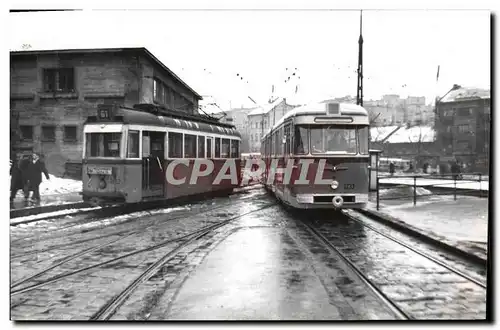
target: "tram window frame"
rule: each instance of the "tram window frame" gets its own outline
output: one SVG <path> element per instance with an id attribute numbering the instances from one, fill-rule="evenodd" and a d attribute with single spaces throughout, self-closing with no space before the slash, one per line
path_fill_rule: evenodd
<path id="1" fill-rule="evenodd" d="M 221 138 L 219 137 L 215 137 L 214 140 L 214 158 L 221 158 Z"/>
<path id="2" fill-rule="evenodd" d="M 277 129 L 276 133 L 275 144 L 276 153 L 276 157 L 280 157 L 281 156 L 280 143 L 280 129 Z"/>
<path id="3" fill-rule="evenodd" d="M 284 152 L 285 156 L 289 156 L 290 154 L 290 144 L 291 140 L 290 133 L 290 124 L 287 124 L 284 129 L 285 144 L 285 148 Z"/>
<path id="4" fill-rule="evenodd" d="M 125 158 L 132 158 L 136 159 L 140 158 L 140 146 L 139 148 L 140 142 L 140 131 L 138 130 L 128 130 L 127 141 L 127 157 Z M 136 140 L 132 139 L 132 135 L 136 135 Z M 136 151 L 131 150 L 131 148 L 134 149 L 136 148 Z M 133 141 L 133 145 L 131 145 L 131 141 Z"/>
<path id="5" fill-rule="evenodd" d="M 231 139 L 230 142 L 230 158 L 238 158 L 239 152 L 239 140 Z M 233 147 L 234 145 L 235 147 L 235 148 Z"/>
<path id="6" fill-rule="evenodd" d="M 358 125 L 356 134 L 357 138 L 357 152 L 362 155 L 369 155 L 369 126 L 359 126 Z M 367 132 L 364 134 L 366 134 L 364 138 L 363 139 L 365 148 L 363 153 L 362 151 L 361 136 L 362 132 Z"/>
<path id="7" fill-rule="evenodd" d="M 200 135 L 198 136 L 197 137 L 197 152 L 198 158 L 205 158 L 205 137 Z"/>
<path id="8" fill-rule="evenodd" d="M 310 148 L 309 144 L 310 136 L 309 131 L 311 126 L 307 125 L 296 125 L 294 126 L 293 135 L 293 150 L 294 154 L 302 155 L 306 155 L 309 154 Z M 300 134 L 300 130 L 305 130 L 306 134 L 306 141 L 302 141 L 302 135 L 300 135 L 301 137 L 300 141 L 301 141 L 302 150 L 303 151 L 299 152 L 297 143 L 298 139 L 296 138 L 298 131 Z"/>
<path id="9" fill-rule="evenodd" d="M 221 158 L 230 158 L 230 153 L 231 149 L 230 148 L 230 139 L 226 138 L 222 138 L 221 141 Z"/>
<path id="10" fill-rule="evenodd" d="M 123 136 L 122 132 L 90 132 L 85 135 L 86 146 L 85 148 L 86 158 L 121 158 L 122 140 Z M 116 143 L 118 147 L 117 152 L 118 155 L 106 155 L 107 152 L 111 152 L 108 144 Z M 109 140 L 105 141 L 106 139 L 109 135 Z"/>
<path id="11" fill-rule="evenodd" d="M 184 153 L 184 145 L 183 147 L 184 142 L 183 133 L 173 132 L 168 132 L 168 158 L 175 158 L 180 159 L 178 158 L 183 158 Z M 175 149 L 179 149 L 180 151 L 180 155 L 178 152 L 174 154 Z M 180 143 L 180 149 L 179 146 L 179 141 Z"/>
<path id="12" fill-rule="evenodd" d="M 213 150 L 214 138 L 212 137 L 206 137 L 206 158 L 211 159 L 213 154 Z"/>
<path id="13" fill-rule="evenodd" d="M 189 158 L 189 159 L 193 158 L 197 158 L 197 150 L 196 146 L 197 144 L 197 135 L 191 134 L 184 134 L 184 157 L 182 158 Z"/>

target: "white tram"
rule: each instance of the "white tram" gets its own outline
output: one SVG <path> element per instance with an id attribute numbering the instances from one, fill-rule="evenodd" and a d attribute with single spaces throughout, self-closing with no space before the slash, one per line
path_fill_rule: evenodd
<path id="1" fill-rule="evenodd" d="M 363 208 L 368 201 L 369 179 L 369 124 L 367 111 L 362 106 L 325 101 L 300 107 L 290 111 L 262 138 L 261 153 L 266 166 L 263 176 L 265 187 L 286 205 L 300 209 L 315 209 Z M 281 170 L 284 174 L 275 173 Z"/>

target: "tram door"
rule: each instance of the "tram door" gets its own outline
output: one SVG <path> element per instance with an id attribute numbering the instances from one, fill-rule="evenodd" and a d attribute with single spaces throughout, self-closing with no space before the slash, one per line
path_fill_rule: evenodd
<path id="1" fill-rule="evenodd" d="M 165 175 L 164 162 L 164 148 L 165 132 L 147 131 L 143 131 L 142 138 L 142 188 L 144 197 L 153 197 L 162 196 L 164 193 Z"/>

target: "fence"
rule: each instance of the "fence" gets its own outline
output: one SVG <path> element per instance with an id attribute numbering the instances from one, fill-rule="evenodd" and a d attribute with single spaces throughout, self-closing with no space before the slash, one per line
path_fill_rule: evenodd
<path id="1" fill-rule="evenodd" d="M 488 189 L 489 185 L 489 176 L 478 173 L 457 174 L 411 175 L 385 176 L 377 176 L 377 189 L 376 194 L 377 210 L 379 210 L 381 200 L 413 199 L 413 204 L 416 205 L 418 196 L 417 191 L 418 187 L 424 188 L 432 192 L 424 196 L 441 195 L 453 195 L 455 201 L 458 195 L 475 195 L 481 197 L 488 197 L 489 193 Z M 412 188 L 412 193 L 407 195 L 388 197 L 380 197 L 380 190 L 381 186 L 393 188 Z"/>

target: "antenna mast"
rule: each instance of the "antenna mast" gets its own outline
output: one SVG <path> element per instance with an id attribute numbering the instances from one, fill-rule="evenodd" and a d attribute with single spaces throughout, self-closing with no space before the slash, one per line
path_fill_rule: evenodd
<path id="1" fill-rule="evenodd" d="M 358 65 L 357 74 L 358 72 L 357 81 L 357 105 L 363 106 L 363 68 L 362 64 L 363 54 L 362 52 L 363 48 L 362 25 L 362 11 L 361 9 L 360 20 L 360 35 L 358 43 L 359 43 L 358 61 Z"/>

